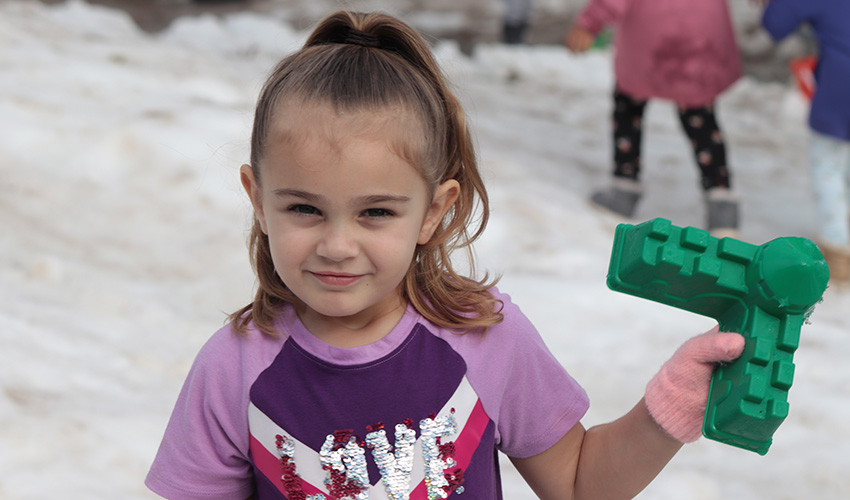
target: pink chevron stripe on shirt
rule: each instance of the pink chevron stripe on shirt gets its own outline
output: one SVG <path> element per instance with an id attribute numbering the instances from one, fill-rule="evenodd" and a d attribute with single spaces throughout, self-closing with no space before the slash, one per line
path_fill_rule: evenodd
<path id="1" fill-rule="evenodd" d="M 455 393 L 443 408 L 440 414 L 447 414 L 454 409 L 460 433 L 454 441 L 456 466 L 464 470 L 468 467 L 490 420 L 483 407 L 465 377 Z M 255 465 L 275 486 L 281 493 L 286 494 L 281 479 L 281 462 L 275 445 L 276 435 L 288 435 L 285 430 L 276 425 L 270 418 L 252 404 L 249 408 L 249 419 L 251 431 L 250 449 Z M 296 445 L 294 456 L 296 472 L 300 477 L 303 491 L 309 495 L 322 494 L 329 500 L 336 500 L 321 487 L 327 473 L 322 469 L 318 452 L 293 439 Z M 416 484 L 410 495 L 410 500 L 427 500 L 427 491 L 424 480 L 424 473 L 421 447 L 417 439 L 416 459 L 410 482 Z M 369 488 L 370 500 L 387 499 L 382 482 L 380 482 Z"/>

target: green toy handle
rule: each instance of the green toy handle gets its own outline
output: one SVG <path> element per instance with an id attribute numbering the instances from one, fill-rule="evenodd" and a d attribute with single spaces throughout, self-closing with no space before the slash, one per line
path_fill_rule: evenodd
<path id="1" fill-rule="evenodd" d="M 721 330 L 741 333 L 747 339 L 743 355 L 731 364 L 718 366 L 713 373 L 703 425 L 703 434 L 708 438 L 765 455 L 771 445 L 773 434 L 788 414 L 787 394 L 792 384 L 794 373 L 793 355 L 798 346 L 802 326 L 822 297 L 829 278 L 828 266 L 816 245 L 808 239 L 796 237 L 781 237 L 758 246 L 730 238 L 715 239 L 707 231 L 693 227 L 676 227 L 669 220 L 658 218 L 636 225 L 620 224 L 616 231 L 607 280 L 608 286 L 613 290 L 669 305 L 716 319 Z"/>

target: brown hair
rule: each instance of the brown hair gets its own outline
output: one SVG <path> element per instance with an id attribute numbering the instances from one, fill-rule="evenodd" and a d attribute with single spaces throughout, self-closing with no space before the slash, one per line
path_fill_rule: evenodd
<path id="1" fill-rule="evenodd" d="M 466 330 L 494 325 L 502 320 L 501 304 L 488 290 L 497 280 L 490 281 L 486 273 L 480 281 L 460 275 L 454 268 L 450 257 L 453 250 L 466 248 L 471 274 L 476 273 L 470 244 L 481 235 L 488 221 L 489 208 L 486 190 L 479 173 L 474 148 L 461 105 L 449 88 L 427 42 L 414 30 L 394 17 L 380 13 L 336 12 L 320 22 L 301 49 L 282 60 L 271 73 L 261 91 L 256 107 L 251 144 L 251 166 L 256 183 L 262 183 L 261 168 L 273 115 L 283 102 L 301 105 L 330 105 L 338 112 L 372 112 L 399 110 L 419 122 L 418 137 L 407 137 L 402 153 L 420 172 L 432 192 L 442 182 L 455 178 L 460 185 L 460 195 L 427 244 L 418 245 L 402 287 L 404 297 L 428 320 L 441 326 Z M 230 315 L 236 329 L 244 334 L 251 320 L 260 331 L 275 335 L 274 320 L 281 306 L 299 301 L 277 275 L 272 261 L 268 238 L 255 218 L 249 239 L 251 261 L 258 278 L 258 288 L 253 302 Z M 476 217 L 476 197 L 481 206 L 480 216 Z"/>

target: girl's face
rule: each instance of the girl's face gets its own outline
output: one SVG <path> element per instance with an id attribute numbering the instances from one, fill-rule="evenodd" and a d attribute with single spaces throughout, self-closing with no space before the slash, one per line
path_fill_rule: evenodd
<path id="1" fill-rule="evenodd" d="M 398 136 L 397 121 L 384 116 L 359 113 L 352 116 L 339 116 L 329 107 L 320 107 L 306 112 L 301 108 L 278 109 L 277 116 L 294 116 L 287 111 L 297 111 L 297 120 L 276 119 L 269 132 L 266 152 L 261 169 L 261 186 L 257 184 L 249 165 L 242 166 L 242 182 L 249 194 L 262 230 L 268 236 L 275 269 L 284 283 L 303 303 L 298 312 L 305 325 L 316 335 L 315 327 L 343 326 L 351 330 L 367 328 L 377 320 L 390 317 L 399 319 L 406 307 L 400 293 L 401 283 L 411 264 L 416 246 L 428 242 L 443 217 L 458 196 L 458 183 L 452 179 L 436 187 L 433 196 L 419 172 L 389 147 Z"/>

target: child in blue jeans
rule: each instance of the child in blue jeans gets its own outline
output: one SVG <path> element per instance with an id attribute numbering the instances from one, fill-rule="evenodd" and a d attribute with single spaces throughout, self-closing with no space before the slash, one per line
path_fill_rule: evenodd
<path id="1" fill-rule="evenodd" d="M 816 89 L 812 99 L 809 122 L 812 133 L 810 145 L 810 172 L 816 206 L 818 243 L 829 265 L 832 279 L 840 283 L 850 282 L 850 225 L 847 220 L 850 209 L 850 2 L 831 0 L 772 0 L 766 6 L 763 17 L 763 25 L 775 40 L 781 40 L 793 32 L 803 23 L 809 23 L 812 27 L 819 46 L 818 63 L 815 73 Z"/>

